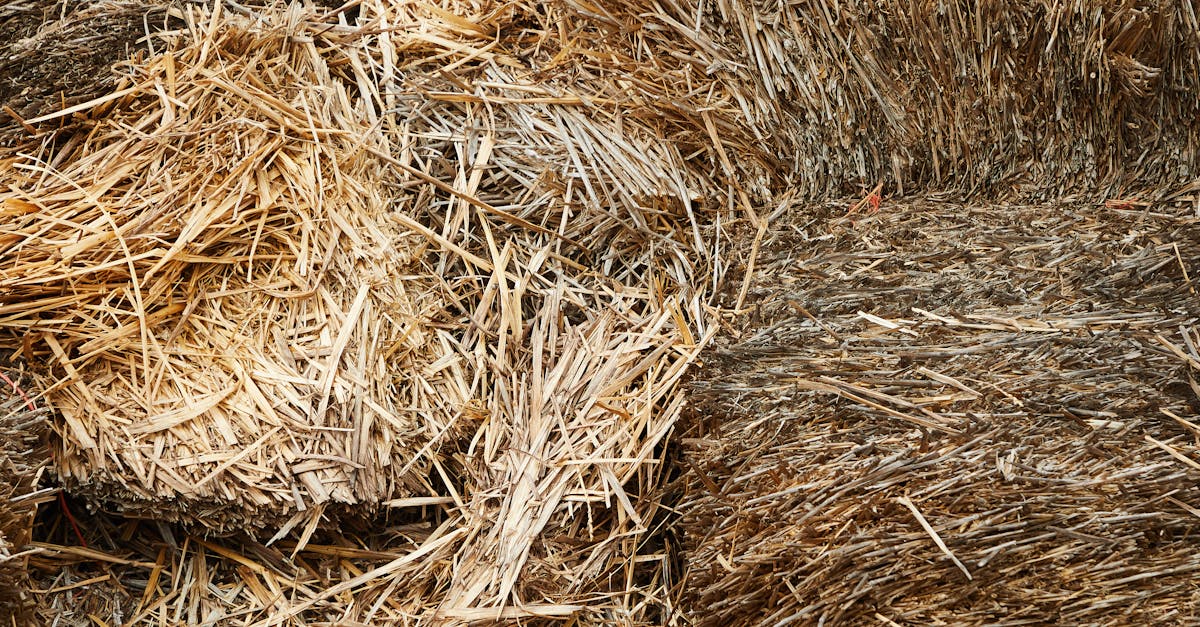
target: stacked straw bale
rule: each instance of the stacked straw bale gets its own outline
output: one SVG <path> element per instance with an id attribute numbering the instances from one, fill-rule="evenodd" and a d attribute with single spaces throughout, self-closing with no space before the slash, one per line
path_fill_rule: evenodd
<path id="1" fill-rule="evenodd" d="M 443 434 L 466 401 L 446 337 L 431 328 L 443 303 L 429 297 L 435 281 L 412 274 L 421 245 L 389 208 L 374 140 L 350 86 L 335 77 L 312 40 L 291 36 L 297 29 L 248 29 L 213 19 L 191 29 L 167 52 L 127 64 L 120 88 L 87 106 L 88 119 L 34 151 L 3 163 L 4 267 L 0 274 L 0 327 L 11 330 L 26 352 L 53 366 L 46 399 L 61 416 L 57 471 L 69 488 L 111 502 L 129 513 L 204 523 L 215 529 L 283 524 L 319 514 L 325 504 L 377 504 L 385 499 L 429 490 L 419 450 Z"/>
<path id="2" fill-rule="evenodd" d="M 714 3 L 674 0 L 667 2 L 600 2 L 600 10 L 629 25 L 650 28 L 673 46 L 669 51 L 733 85 L 752 132 L 779 162 L 778 177 L 807 196 L 842 195 L 884 181 L 891 192 L 949 191 L 985 197 L 1021 195 L 1098 197 L 1135 191 L 1158 197 L 1195 177 L 1200 130 L 1193 122 L 1200 110 L 1196 78 L 1200 73 L 1200 6 L 1195 1 L 1151 0 L 1132 2 L 1042 0 L 918 2 L 907 0 L 810 0 L 788 3 L 748 0 L 721 0 Z"/>
<path id="3" fill-rule="evenodd" d="M 1195 293 L 1193 261 L 1200 256 L 1200 221 L 1192 207 L 966 207 L 892 202 L 874 216 L 844 216 L 845 205 L 825 206 L 803 227 L 769 233 L 749 299 L 759 320 L 740 341 L 716 352 L 693 386 L 696 419 L 684 440 L 686 473 L 677 502 L 688 567 L 679 591 L 683 613 L 698 625 L 1016 625 L 1020 624 L 1193 625 L 1200 617 L 1200 386 L 1200 303 Z"/>
<path id="4" fill-rule="evenodd" d="M 367 0 L 333 8 L 226 2 L 175 7 L 145 53 L 117 66 L 118 83 L 70 94 L 57 115 L 39 106 L 18 111 L 22 136 L 0 164 L 0 343 L 47 367 L 41 381 L 56 417 L 58 473 L 70 491 L 108 509 L 202 525 L 200 531 L 96 517 L 108 553 L 46 544 L 40 550 L 65 562 L 53 605 L 93 608 L 111 623 L 290 625 L 573 621 L 577 624 L 662 624 L 674 618 L 672 589 L 698 622 L 987 620 L 1021 607 L 1025 620 L 1185 620 L 1192 610 L 1194 477 L 1175 466 L 1193 454 L 1174 429 L 1193 424 L 1179 395 L 1195 352 L 1186 292 L 1170 261 L 1193 257 L 1178 216 L 1141 216 L 1116 208 L 1105 224 L 1038 222 L 1038 213 L 1004 212 L 1021 226 L 1102 230 L 1136 218 L 1141 230 L 1107 238 L 1096 255 L 996 223 L 974 233 L 958 209 L 930 223 L 920 209 L 881 232 L 815 233 L 769 246 L 768 275 L 785 289 L 807 286 L 796 311 L 812 306 L 813 278 L 845 277 L 811 327 L 790 322 L 738 348 L 727 364 L 734 383 L 697 383 L 711 431 L 688 441 L 683 503 L 663 504 L 670 435 L 683 409 L 682 378 L 719 328 L 712 295 L 732 290 L 740 310 L 750 266 L 729 272 L 733 233 L 768 235 L 767 216 L 802 224 L 831 217 L 781 213 L 790 200 L 887 181 L 890 189 L 1099 194 L 1131 187 L 1154 194 L 1195 176 L 1195 2 L 838 3 L 768 4 Z M 954 301 L 911 330 L 929 342 L 897 343 L 898 330 L 864 316 L 890 287 L 897 302 L 930 293 Z M 948 231 L 979 249 L 911 253 L 925 274 L 889 273 L 879 245 Z M 96 558 L 114 565 L 107 585 L 127 593 L 74 604 L 74 564 Z M 418 522 L 381 515 L 375 527 L 321 525 L 325 512 L 435 506 Z M 661 522 L 672 505 L 681 508 L 689 565 L 681 584 Z M 267 547 L 253 537 L 215 539 L 206 530 L 304 530 Z M 816 274 L 795 270 L 793 255 L 838 245 Z M 1089 278 L 1076 285 L 1029 269 L 1062 265 Z M 1161 277 L 1149 294 L 1168 305 L 1148 305 L 1130 290 L 1143 277 Z M 1129 357 L 1131 373 L 1091 364 L 1105 354 Z M 922 375 L 938 387 L 932 399 L 904 392 Z M 959 282 L 930 278 L 958 254 Z M 796 388 L 780 408 L 778 371 Z M 1050 364 L 1005 375 L 1007 363 Z M 1008 265 L 1014 240 L 1028 260 Z M 1173 413 L 1156 423 L 1148 401 Z M 1045 307 L 1056 327 L 1033 324 Z"/>
<path id="5" fill-rule="evenodd" d="M 29 618 L 34 600 L 28 589 L 27 554 L 25 550 L 31 539 L 31 530 L 38 500 L 38 482 L 49 458 L 43 439 L 46 425 L 44 412 L 39 410 L 14 387 L 10 387 L 7 380 L 0 395 L 4 399 L 0 404 L 0 623 L 7 625 L 24 623 Z"/>
<path id="6" fill-rule="evenodd" d="M 234 617 L 249 624 L 397 624 L 571 617 L 606 624 L 657 621 L 666 594 L 667 556 L 645 544 L 659 516 L 664 442 L 683 408 L 680 380 L 717 329 L 709 294 L 723 284 L 724 225 L 750 221 L 765 179 L 754 139 L 738 132 L 740 109 L 728 87 L 684 59 L 654 52 L 657 33 L 624 29 L 624 19 L 566 5 L 513 5 L 500 2 L 419 4 L 367 0 L 351 10 L 236 5 L 176 10 L 188 27 L 163 36 L 162 53 L 124 65 L 125 83 L 60 117 L 27 120 L 47 134 L 4 165 L 6 257 L 0 325 L 13 331 L 10 342 L 54 365 L 47 400 L 60 412 L 61 474 L 73 492 L 123 511 L 217 528 L 311 522 L 292 550 L 306 559 L 250 567 L 211 545 L 157 571 L 163 576 L 130 611 L 150 621 Z M 328 503 L 442 507 L 430 523 L 367 536 L 346 528 L 318 528 L 321 493 Z M 157 538 L 124 549 L 143 553 Z"/>

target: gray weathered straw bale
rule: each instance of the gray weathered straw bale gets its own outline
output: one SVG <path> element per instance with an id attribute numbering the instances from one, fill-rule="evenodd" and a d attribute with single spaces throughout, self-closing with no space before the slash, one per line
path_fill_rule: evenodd
<path id="1" fill-rule="evenodd" d="M 677 503 L 688 570 L 680 589 L 682 608 L 699 625 L 860 624 L 990 624 L 1187 625 L 1200 618 L 1200 486 L 1198 326 L 1200 309 L 1190 268 L 1200 252 L 1197 217 L 1190 208 L 964 206 L 913 202 L 886 202 L 878 214 L 846 217 L 846 205 L 825 205 L 806 229 L 770 232 L 748 300 L 758 320 L 739 341 L 716 351 L 692 388 L 695 420 L 685 439 L 683 494 Z"/>
<path id="2" fill-rule="evenodd" d="M 690 60 L 696 69 L 719 77 L 732 86 L 752 134 L 775 161 L 776 191 L 785 187 L 818 197 L 836 196 L 885 181 L 888 190 L 909 193 L 931 190 L 990 198 L 1034 195 L 1052 199 L 1067 195 L 1093 198 L 1135 191 L 1158 197 L 1199 175 L 1197 164 L 1200 58 L 1200 6 L 1195 1 L 1153 0 L 1135 2 L 1032 0 L 1005 1 L 809 0 L 787 3 L 750 0 L 631 2 L 599 3 L 618 22 L 650 31 L 666 45 L 650 49 Z"/>

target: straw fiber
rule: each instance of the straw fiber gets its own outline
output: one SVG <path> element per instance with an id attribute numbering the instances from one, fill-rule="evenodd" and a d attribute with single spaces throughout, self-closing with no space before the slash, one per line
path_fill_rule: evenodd
<path id="1" fill-rule="evenodd" d="M 28 362 L 53 417 L 54 476 L 63 498 L 43 508 L 30 557 L 39 616 L 63 625 L 864 624 L 1194 623 L 1197 511 L 1195 275 L 1200 44 L 1195 2 L 728 2 L 613 0 L 263 3 L 223 1 L 164 5 L 92 4 L 61 12 L 4 6 L 0 24 L 27 43 L 6 46 L 6 138 L 0 168 L 0 346 Z M 71 52 L 104 33 L 87 81 L 50 82 L 28 49 L 59 28 Z M 1014 197 L 1063 200 L 1049 205 L 994 204 Z"/>
<path id="2" fill-rule="evenodd" d="M 213 21 L 192 26 L 204 45 L 183 46 L 125 67 L 126 79 L 106 102 L 87 108 L 91 117 L 65 144 L 8 161 L 3 254 L 10 260 L 0 275 L 0 326 L 23 334 L 23 350 L 54 366 L 47 400 L 62 417 L 57 470 L 68 487 L 108 501 L 131 513 L 201 522 L 215 529 L 282 523 L 295 514 L 318 515 L 325 503 L 373 505 L 427 488 L 417 450 L 439 435 L 465 401 L 441 359 L 451 352 L 431 327 L 441 305 L 427 296 L 434 282 L 411 275 L 420 244 L 389 212 L 380 165 L 347 86 L 333 78 L 314 44 L 287 37 L 287 32 L 234 29 Z"/>
<path id="3" fill-rule="evenodd" d="M 689 569 L 680 590 L 684 611 L 700 625 L 859 624 L 916 625 L 1131 624 L 1186 625 L 1200 618 L 1200 517 L 1199 334 L 1194 261 L 1200 253 L 1200 223 L 1190 207 L 1018 206 L 967 207 L 914 201 L 885 203 L 876 215 L 845 217 L 845 205 L 824 206 L 806 228 L 769 233 L 749 298 L 756 322 L 738 341 L 716 350 L 692 388 L 695 418 L 684 440 L 686 474 L 678 507 Z"/>
<path id="4" fill-rule="evenodd" d="M 34 515 L 42 495 L 37 491 L 38 480 L 49 460 L 42 438 L 45 432 L 45 416 L 15 383 L 14 378 L 4 374 L 0 405 L 0 623 L 7 624 L 27 620 L 31 614 L 35 599 L 29 591 L 27 564 Z"/>
<path id="5" fill-rule="evenodd" d="M 703 110 L 709 90 L 678 91 L 673 79 L 624 81 L 631 60 L 587 47 L 603 31 L 591 18 L 559 6 L 363 4 L 348 10 L 233 5 L 173 11 L 188 27 L 159 35 L 155 54 L 117 67 L 125 78 L 116 90 L 56 115 L 25 121 L 55 141 L 30 141 L 6 165 L 4 302 L 0 324 L 22 350 L 52 367 L 42 377 L 48 401 L 58 413 L 59 474 L 70 493 L 103 510 L 192 525 L 178 528 L 134 521 L 115 529 L 102 512 L 83 530 L 87 551 L 62 532 L 42 546 L 44 566 L 60 568 L 44 604 L 62 617 L 85 606 L 115 621 L 229 621 L 233 624 L 409 624 L 580 617 L 604 623 L 657 621 L 664 601 L 666 555 L 644 544 L 658 517 L 664 443 L 682 408 L 681 377 L 718 330 L 708 294 L 724 280 L 714 257 L 727 238 L 714 224 L 749 220 L 752 194 L 731 184 L 734 160 L 708 129 L 730 125 L 731 109 Z M 158 573 L 131 593 L 72 603 L 86 559 L 102 559 L 128 573 Z M 379 511 L 380 527 L 327 523 L 345 513 Z M 204 530 L 254 532 L 214 544 Z"/>

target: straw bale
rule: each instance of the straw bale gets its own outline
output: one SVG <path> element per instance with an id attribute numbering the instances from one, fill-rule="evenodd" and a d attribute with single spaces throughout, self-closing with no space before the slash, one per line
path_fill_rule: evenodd
<path id="1" fill-rule="evenodd" d="M 983 620 L 1028 606 L 1030 618 L 1187 617 L 1195 498 L 1191 443 L 1176 437 L 1196 410 L 1185 403 L 1195 312 L 1181 267 L 1196 254 L 1192 221 L 1119 203 L 1098 213 L 1062 208 L 914 210 L 851 222 L 795 210 L 768 232 L 777 205 L 858 185 L 990 193 L 1166 189 L 1195 174 L 1191 87 L 1198 66 L 1192 5 L 1016 2 L 1007 13 L 988 3 L 835 2 L 794 5 L 365 0 L 338 7 L 221 2 L 172 10 L 183 25 L 149 41 L 157 52 L 122 65 L 113 89 L 42 120 L 3 166 L 0 322 L 11 346 L 53 367 L 46 378 L 68 489 L 92 503 L 159 521 L 88 512 L 79 539 L 64 531 L 39 545 L 44 604 L 65 624 L 367 625 L 541 623 L 652 625 L 681 619 L 677 605 L 707 624 L 750 624 L 768 617 L 886 620 Z M 713 294 L 752 301 L 765 331 L 722 358 L 730 383 L 707 374 L 693 389 L 721 424 L 689 440 L 682 502 L 665 502 L 671 434 L 683 410 L 682 380 L 721 324 Z M 322 524 L 334 502 L 376 515 L 369 523 Z M 678 584 L 672 534 L 686 540 L 689 576 Z M 926 307 L 934 317 L 889 310 L 888 301 Z M 661 533 L 669 508 L 683 510 L 683 524 Z M 811 273 L 796 257 L 830 252 Z M 1032 555 L 1071 570 L 1042 571 Z M 815 527 L 794 524 L 810 504 Z M 214 539 L 205 530 L 252 530 Z M 286 530 L 264 544 L 257 531 Z"/>
<path id="2" fill-rule="evenodd" d="M 724 271 L 713 262 L 720 242 L 711 236 L 718 216 L 744 218 L 750 192 L 737 190 L 727 149 L 705 129 L 737 115 L 714 81 L 677 69 L 684 65 L 665 55 L 628 56 L 624 36 L 605 21 L 568 6 L 449 2 L 439 6 L 364 2 L 359 20 L 392 28 L 365 51 L 372 77 L 359 81 L 380 85 L 380 120 L 401 164 L 399 206 L 413 209 L 434 248 L 427 266 L 460 283 L 461 343 L 472 355 L 463 365 L 477 385 L 481 413 L 487 416 L 463 455 L 449 459 L 462 477 L 460 506 L 453 510 L 445 534 L 463 533 L 426 558 L 454 563 L 434 592 L 413 605 L 430 609 L 426 618 L 451 624 L 514 620 L 582 620 L 610 624 L 653 623 L 663 600 L 663 554 L 643 551 L 659 509 L 656 494 L 663 467 L 661 446 L 683 407 L 678 385 L 692 360 L 715 333 L 713 314 L 704 307 Z M 408 582 L 413 564 L 386 578 Z M 734 146 L 752 141 L 731 133 Z"/>
<path id="3" fill-rule="evenodd" d="M 909 625 L 1128 624 L 1185 625 L 1200 620 L 1200 483 L 1200 393 L 1195 260 L 1200 256 L 1200 221 L 1190 206 L 960 206 L 913 201 L 885 203 L 877 214 L 845 216 L 848 203 L 795 209 L 765 239 L 748 301 L 754 323 L 740 338 L 715 351 L 691 388 L 695 406 L 686 439 L 677 531 L 684 539 L 687 573 L 678 589 L 684 613 L 698 625 L 867 624 Z"/>
<path id="4" fill-rule="evenodd" d="M 6 625 L 27 620 L 32 609 L 33 597 L 29 594 L 26 568 L 28 557 L 27 547 L 31 539 L 31 530 L 38 503 L 38 481 L 49 459 L 48 452 L 42 440 L 45 430 L 45 416 L 19 388 L 8 383 L 15 378 L 8 375 L 0 394 L 0 462 L 0 622 Z"/>
<path id="5" fill-rule="evenodd" d="M 117 90 L 84 108 L 85 123 L 62 144 L 24 153 L 4 163 L 4 268 L 0 275 L 0 327 L 10 330 L 21 348 L 53 366 L 45 398 L 60 415 L 57 471 L 68 487 L 131 513 L 201 523 L 215 529 L 282 524 L 320 515 L 326 504 L 377 506 L 382 500 L 430 490 L 420 449 L 442 435 L 465 404 L 446 335 L 432 328 L 443 303 L 427 296 L 435 283 L 410 272 L 422 246 L 388 208 L 375 144 L 351 86 L 335 78 L 314 43 L 283 26 L 260 29 L 245 19 L 224 21 L 195 22 L 160 54 L 130 63 Z"/>
<path id="6" fill-rule="evenodd" d="M 249 499 L 263 492 L 286 511 L 288 494 L 259 487 L 290 480 L 270 464 L 290 443 L 269 430 L 296 417 L 251 414 L 241 399 L 249 378 L 276 414 L 300 401 L 316 407 L 332 336 L 351 328 L 334 391 L 390 409 L 369 450 L 412 465 L 410 475 L 366 458 L 361 466 L 398 484 L 353 498 L 398 512 L 421 506 L 431 522 L 377 535 L 311 522 L 291 545 L 286 577 L 268 576 L 231 556 L 244 538 L 214 541 L 164 565 L 134 609 L 147 621 L 230 620 L 240 624 L 396 624 L 578 619 L 606 624 L 654 624 L 664 603 L 666 554 L 645 544 L 661 515 L 657 487 L 664 472 L 663 445 L 681 411 L 680 381 L 716 329 L 709 293 L 724 280 L 715 258 L 726 237 L 716 224 L 754 219 L 750 192 L 735 185 L 736 173 L 758 165 L 731 150 L 753 140 L 716 137 L 737 113 L 711 79 L 678 70 L 679 60 L 643 65 L 608 46 L 625 35 L 576 10 L 556 5 L 369 3 L 353 11 L 233 5 L 179 12 L 189 25 L 165 53 L 131 64 L 128 83 L 72 115 L 78 139 L 13 162 L 15 212 L 5 230 L 27 238 L 7 249 L 25 266 L 8 274 L 7 328 L 36 330 L 30 351 L 53 358 L 58 378 L 47 396 L 62 414 L 63 474 L 72 492 L 129 512 L 229 529 L 272 512 Z M 103 540 L 137 581 L 160 549 L 174 556 L 188 540 L 156 538 L 137 525 Z M 309 302 L 308 292 L 280 297 L 301 276 L 297 261 L 326 272 L 303 282 L 339 318 L 327 324 L 274 322 Z M 284 369 L 271 328 L 304 330 L 311 370 L 276 379 L 263 375 Z M 365 312 L 398 312 L 371 328 L 340 325 L 367 284 Z M 309 562 L 318 539 L 368 552 Z M 346 447 L 339 432 L 299 433 L 315 446 Z M 68 242 L 71 257 L 56 256 L 35 242 Z M 95 604 L 128 621 L 127 603 Z M 233 426 L 236 446 L 225 445 L 221 417 Z M 430 485 L 407 488 L 399 482 L 428 475 Z M 329 414 L 353 404 L 336 396 Z M 231 351 L 222 348 L 236 334 L 246 338 Z M 190 483 L 181 490 L 163 466 Z M 256 173 L 265 170 L 268 206 Z M 83 553 L 56 545 L 56 555 Z"/>
<path id="7" fill-rule="evenodd" d="M 630 20 L 627 27 L 656 31 L 659 39 L 674 42 L 677 54 L 736 87 L 747 125 L 779 163 L 776 190 L 788 187 L 821 199 L 873 187 L 882 180 L 890 192 L 948 191 L 983 197 L 1035 195 L 1053 199 L 1065 194 L 1091 198 L 1137 192 L 1154 198 L 1196 178 L 1198 127 L 1192 122 L 1200 111 L 1196 78 L 1200 73 L 1200 6 L 1195 1 L 1149 0 L 1136 2 L 1027 0 L 1013 2 L 876 0 L 781 2 L 745 0 L 641 2 L 621 0 L 592 9 Z"/>

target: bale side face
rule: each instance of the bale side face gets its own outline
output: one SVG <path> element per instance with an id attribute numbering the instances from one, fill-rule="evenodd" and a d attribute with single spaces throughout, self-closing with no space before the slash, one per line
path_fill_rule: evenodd
<path id="1" fill-rule="evenodd" d="M 147 32 L 161 28 L 165 18 L 165 4 L 123 0 L 106 0 L 64 3 L 53 0 L 35 0 L 28 2 L 10 3 L 0 8 L 0 105 L 8 109 L 0 113 L 0 145 L 19 142 L 23 130 L 19 119 L 29 119 L 75 105 L 110 91 L 117 82 L 117 76 L 111 67 L 146 47 L 138 42 Z"/>
<path id="2" fill-rule="evenodd" d="M 447 427 L 464 402 L 446 343 L 427 327 L 442 305 L 427 295 L 434 280 L 413 276 L 411 265 L 422 246 L 390 211 L 365 112 L 343 78 L 336 77 L 310 37 L 232 17 L 194 22 L 158 55 L 129 62 L 130 79 L 75 121 L 46 166 L 33 157 L 14 157 L 0 168 L 6 237 L 0 253 L 12 261 L 0 274 L 0 296 L 13 349 L 29 351 L 51 368 L 41 382 L 49 403 L 60 415 L 57 471 L 70 490 L 131 514 L 201 523 L 216 530 L 275 528 L 319 515 L 327 506 L 354 505 L 366 513 L 388 498 L 427 493 L 428 462 L 416 452 Z"/>
<path id="3" fill-rule="evenodd" d="M 1189 207 L 1145 211 L 1115 207 L 973 207 L 885 202 L 878 215 L 844 215 L 849 204 L 826 206 L 801 228 L 768 234 L 750 298 L 758 323 L 737 343 L 714 353 L 692 388 L 695 419 L 685 437 L 686 494 L 679 504 L 687 572 L 681 587 L 685 613 L 700 625 L 859 624 L 1193 624 L 1200 615 L 1200 515 L 1197 377 L 1200 309 L 1183 269 L 1200 254 L 1200 225 Z"/>

